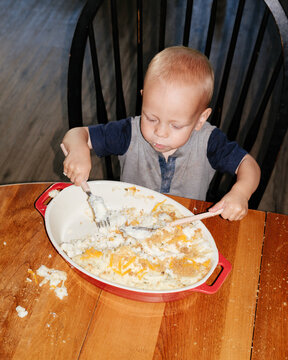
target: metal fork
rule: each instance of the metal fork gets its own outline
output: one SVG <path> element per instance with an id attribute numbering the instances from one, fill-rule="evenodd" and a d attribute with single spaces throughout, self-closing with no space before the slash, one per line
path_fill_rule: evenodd
<path id="1" fill-rule="evenodd" d="M 102 197 L 94 195 L 91 191 L 90 187 L 86 181 L 85 181 L 81 183 L 81 187 L 84 192 L 88 195 L 88 202 L 91 207 L 93 211 L 94 216 L 94 220 L 98 228 L 106 227 L 110 226 L 110 221 L 108 216 L 107 215 L 107 210 L 106 206 Z"/>

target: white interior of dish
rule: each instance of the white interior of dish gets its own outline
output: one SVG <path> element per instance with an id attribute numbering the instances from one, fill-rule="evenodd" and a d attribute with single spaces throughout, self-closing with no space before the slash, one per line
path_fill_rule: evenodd
<path id="1" fill-rule="evenodd" d="M 61 243 L 70 239 L 81 238 L 96 231 L 96 226 L 89 216 L 90 209 L 87 200 L 87 196 L 80 188 L 73 185 L 64 189 L 48 204 L 45 216 L 46 229 L 51 242 L 63 258 L 80 271 L 90 277 L 107 284 L 120 288 L 138 292 L 153 293 L 170 293 L 184 291 L 198 286 L 202 284 L 208 279 L 215 269 L 218 263 L 218 251 L 216 245 L 212 236 L 203 223 L 199 221 L 199 227 L 201 227 L 203 234 L 209 242 L 214 250 L 214 256 L 212 260 L 212 267 L 206 276 L 196 283 L 191 286 L 170 290 L 142 290 L 138 288 L 129 287 L 102 279 L 87 271 L 74 262 L 60 247 Z M 138 191 L 133 195 L 125 189 L 133 187 L 135 185 L 122 182 L 114 181 L 101 181 L 90 181 L 89 185 L 94 195 L 102 196 L 106 205 L 110 208 L 114 210 L 133 207 L 140 208 L 147 212 L 151 211 L 155 203 L 162 201 L 166 198 L 166 204 L 172 204 L 185 216 L 193 215 L 191 211 L 172 199 L 155 191 L 136 185 Z"/>

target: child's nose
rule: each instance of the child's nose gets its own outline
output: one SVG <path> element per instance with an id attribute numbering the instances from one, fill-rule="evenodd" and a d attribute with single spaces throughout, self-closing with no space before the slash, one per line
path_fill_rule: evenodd
<path id="1" fill-rule="evenodd" d="M 161 124 L 157 124 L 155 128 L 154 132 L 156 136 L 161 137 L 163 138 L 168 137 L 168 130 L 166 126 Z"/>

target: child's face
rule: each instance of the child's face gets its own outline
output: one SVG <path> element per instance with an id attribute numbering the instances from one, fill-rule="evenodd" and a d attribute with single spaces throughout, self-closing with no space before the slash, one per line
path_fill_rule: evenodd
<path id="1" fill-rule="evenodd" d="M 191 86 L 167 83 L 159 80 L 152 81 L 148 80 L 143 91 L 143 100 L 141 122 L 141 132 L 146 141 L 157 151 L 162 153 L 166 159 L 180 147 L 184 145 L 188 140 L 193 130 L 200 130 L 203 125 L 211 113 L 211 108 L 203 109 L 201 106 L 201 96 L 197 86 Z"/>

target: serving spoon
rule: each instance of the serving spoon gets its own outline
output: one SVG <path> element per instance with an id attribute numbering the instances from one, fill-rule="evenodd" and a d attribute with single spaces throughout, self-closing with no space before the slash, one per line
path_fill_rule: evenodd
<path id="1" fill-rule="evenodd" d="M 175 226 L 193 222 L 199 220 L 201 220 L 219 215 L 223 212 L 224 209 L 223 208 L 213 212 L 206 212 L 199 214 L 187 217 L 181 218 L 166 224 L 166 226 Z M 141 230 L 154 231 L 161 228 L 161 226 L 154 226 L 150 227 L 140 226 L 134 226 L 136 227 L 131 227 L 135 230 Z"/>

